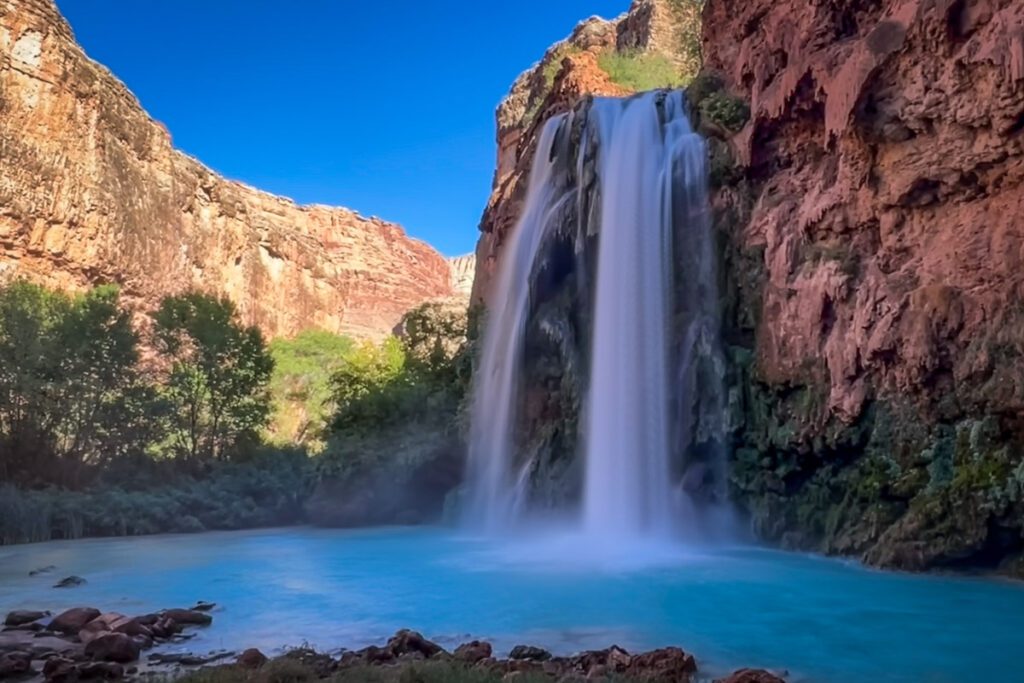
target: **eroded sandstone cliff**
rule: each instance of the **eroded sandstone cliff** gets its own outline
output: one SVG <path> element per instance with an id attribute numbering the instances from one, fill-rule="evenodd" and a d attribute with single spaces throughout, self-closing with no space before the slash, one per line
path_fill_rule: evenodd
<path id="1" fill-rule="evenodd" d="M 863 555 L 873 562 L 910 568 L 1005 562 L 1021 550 L 1024 507 L 1024 307 L 1024 5 L 1014 0 L 853 0 L 846 2 L 749 2 L 710 0 L 705 13 L 704 41 L 707 66 L 751 106 L 751 122 L 729 142 L 740 172 L 718 192 L 719 223 L 730 237 L 729 274 L 734 293 L 731 326 L 745 415 L 735 462 L 736 480 L 762 535 L 797 546 Z"/>
<path id="2" fill-rule="evenodd" d="M 173 148 L 169 132 L 149 117 L 122 83 L 83 53 L 52 0 L 0 0 L 0 278 L 26 277 L 48 285 L 72 290 L 107 281 L 120 284 L 127 300 L 147 309 L 165 294 L 191 287 L 225 294 L 237 304 L 245 319 L 260 326 L 268 335 L 288 335 L 312 326 L 370 339 L 388 334 L 404 313 L 425 300 L 452 294 L 450 269 L 444 258 L 428 245 L 408 237 L 399 226 L 339 208 L 303 206 L 223 178 Z"/>

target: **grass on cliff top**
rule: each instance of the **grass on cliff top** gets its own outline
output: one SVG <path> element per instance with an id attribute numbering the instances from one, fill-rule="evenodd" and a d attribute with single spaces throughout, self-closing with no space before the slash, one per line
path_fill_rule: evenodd
<path id="1" fill-rule="evenodd" d="M 685 85 L 686 80 L 672 62 L 663 55 L 651 53 L 607 51 L 598 56 L 598 63 L 601 69 L 606 72 L 613 82 L 632 91 L 639 92 L 663 88 L 676 88 Z"/>

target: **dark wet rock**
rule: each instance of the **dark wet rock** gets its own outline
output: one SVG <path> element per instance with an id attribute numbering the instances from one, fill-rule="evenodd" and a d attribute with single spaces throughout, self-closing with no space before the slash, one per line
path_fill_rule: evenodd
<path id="1" fill-rule="evenodd" d="M 541 662 L 550 660 L 552 656 L 550 652 L 542 648 L 525 645 L 518 645 L 511 650 L 509 658 L 515 660 L 527 660 Z"/>
<path id="2" fill-rule="evenodd" d="M 10 631 L 0 633 L 0 654 L 15 652 L 29 652 L 35 660 L 57 655 L 78 656 L 82 650 L 81 645 L 74 641 L 58 637 L 48 633 L 34 633 L 30 631 Z"/>
<path id="3" fill-rule="evenodd" d="M 57 582 L 54 586 L 56 588 L 66 588 L 75 587 L 83 585 L 88 582 L 84 578 L 77 576 L 69 576 Z"/>
<path id="4" fill-rule="evenodd" d="M 387 646 L 395 656 L 400 657 L 408 653 L 417 652 L 428 658 L 438 654 L 444 652 L 443 648 L 437 644 L 424 638 L 420 633 L 406 629 L 402 629 L 389 639 Z"/>
<path id="5" fill-rule="evenodd" d="M 101 620 L 93 620 L 79 631 L 77 635 L 78 639 L 83 645 L 88 646 L 93 640 L 111 632 Z"/>
<path id="6" fill-rule="evenodd" d="M 192 611 L 205 612 L 212 611 L 216 607 L 216 603 L 207 602 L 203 601 L 199 601 L 196 605 L 192 607 Z"/>
<path id="7" fill-rule="evenodd" d="M 204 626 L 212 623 L 212 617 L 207 613 L 195 610 L 183 609 L 170 609 L 162 612 L 161 616 L 168 618 L 181 625 L 189 625 Z"/>
<path id="8" fill-rule="evenodd" d="M 768 671 L 759 669 L 742 669 L 735 672 L 726 678 L 716 680 L 715 683 L 785 683 L 784 679 Z"/>
<path id="9" fill-rule="evenodd" d="M 58 568 L 52 564 L 47 566 L 43 567 L 32 570 L 29 572 L 29 576 L 32 577 L 53 572 Z"/>
<path id="10" fill-rule="evenodd" d="M 138 659 L 141 649 L 139 642 L 126 634 L 109 632 L 98 636 L 88 642 L 85 648 L 85 654 L 98 660 L 109 661 L 124 663 L 134 661 Z"/>
<path id="11" fill-rule="evenodd" d="M 26 610 L 15 610 L 7 614 L 4 623 L 7 626 L 18 627 L 27 625 L 49 616 L 49 612 Z"/>
<path id="12" fill-rule="evenodd" d="M 48 683 L 67 683 L 77 680 L 78 676 L 78 669 L 75 662 L 68 658 L 62 657 L 56 657 L 47 660 L 43 667 L 43 674 Z"/>
<path id="13" fill-rule="evenodd" d="M 87 607 L 80 607 L 67 610 L 56 617 L 50 622 L 49 626 L 50 630 L 68 634 L 76 634 L 90 622 L 100 616 L 101 612 L 95 608 Z"/>
<path id="14" fill-rule="evenodd" d="M 126 634 L 130 636 L 151 639 L 154 635 L 152 629 L 141 622 L 139 618 L 126 616 L 118 613 L 104 613 L 89 623 L 85 628 L 94 632 L 107 631 Z"/>
<path id="15" fill-rule="evenodd" d="M 246 650 L 237 658 L 236 663 L 240 667 L 248 669 L 256 669 L 260 668 L 267 663 L 268 659 L 259 649 L 251 648 Z"/>
<path id="16" fill-rule="evenodd" d="M 453 655 L 456 660 L 474 664 L 492 657 L 492 647 L 490 643 L 484 641 L 474 640 L 458 646 L 454 652 Z"/>
<path id="17" fill-rule="evenodd" d="M 697 670 L 697 663 L 693 656 L 676 647 L 667 647 L 639 654 L 633 657 L 627 670 L 630 677 L 636 678 L 647 681 L 655 681 L 667 683 L 676 683 L 690 680 Z"/>
<path id="18" fill-rule="evenodd" d="M 365 648 L 355 651 L 348 651 L 344 652 L 338 662 L 339 667 L 344 667 L 368 664 L 380 664 L 391 663 L 397 658 L 390 648 L 371 645 Z"/>
<path id="19" fill-rule="evenodd" d="M 183 626 L 174 620 L 167 617 L 157 617 L 152 622 L 146 623 L 145 621 L 137 620 L 140 625 L 146 626 L 150 631 L 154 638 L 169 639 L 181 633 Z"/>
<path id="20" fill-rule="evenodd" d="M 83 680 L 118 680 L 124 677 L 126 672 L 123 665 L 112 662 L 88 662 L 77 666 L 79 678 Z"/>
<path id="21" fill-rule="evenodd" d="M 631 664 L 632 658 L 628 652 L 614 645 L 606 649 L 600 650 L 588 651 L 581 653 L 572 659 L 572 664 L 575 671 L 589 675 L 597 667 L 604 667 L 607 673 L 624 673 Z"/>
<path id="22" fill-rule="evenodd" d="M 29 652 L 15 651 L 0 655 L 0 679 L 12 678 L 26 676 L 33 673 L 32 664 L 32 656 Z"/>
<path id="23" fill-rule="evenodd" d="M 40 633 L 46 630 L 45 625 L 37 622 L 33 622 L 17 626 L 6 626 L 2 628 L 2 632 L 10 632 L 14 631 L 36 633 Z"/>
<path id="24" fill-rule="evenodd" d="M 56 657 L 46 660 L 43 669 L 43 675 L 48 683 L 74 683 L 78 681 L 95 680 L 118 680 L 124 678 L 125 674 L 138 672 L 134 667 L 126 671 L 122 665 L 114 662 L 96 661 L 87 661 L 77 662 L 67 657 Z"/>
<path id="25" fill-rule="evenodd" d="M 426 660 L 427 658 L 422 652 L 414 651 L 406 652 L 398 656 L 398 661 L 400 664 L 405 663 L 420 662 Z"/>

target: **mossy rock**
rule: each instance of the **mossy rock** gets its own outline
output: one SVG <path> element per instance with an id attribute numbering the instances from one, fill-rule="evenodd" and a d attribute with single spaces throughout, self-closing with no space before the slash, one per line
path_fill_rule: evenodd
<path id="1" fill-rule="evenodd" d="M 708 137 L 726 139 L 743 129 L 750 117 L 750 108 L 746 101 L 728 92 L 721 76 L 713 72 L 705 71 L 696 77 L 686 90 L 692 113 L 697 117 L 699 130 Z"/>

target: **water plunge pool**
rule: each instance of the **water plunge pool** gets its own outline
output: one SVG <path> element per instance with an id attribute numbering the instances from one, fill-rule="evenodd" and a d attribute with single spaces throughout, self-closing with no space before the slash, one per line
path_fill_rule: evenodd
<path id="1" fill-rule="evenodd" d="M 438 528 L 343 531 L 294 529 L 58 542 L 0 548 L 0 611 L 22 608 L 58 609 L 86 605 L 132 615 L 207 600 L 218 603 L 213 625 L 180 649 L 196 652 L 257 646 L 268 652 L 305 643 L 329 650 L 381 642 L 399 628 L 410 627 L 450 648 L 472 637 L 491 639 L 500 655 L 520 643 L 541 645 L 561 655 L 616 643 L 632 651 L 674 644 L 696 655 L 703 675 L 713 676 L 745 665 L 789 670 L 789 680 L 841 683 L 922 682 L 930 683 L 1022 680 L 1019 658 L 1024 642 L 1024 585 L 992 579 L 905 575 L 876 571 L 846 562 L 754 548 L 691 549 L 638 544 L 603 548 L 600 540 L 555 535 L 496 543 L 472 539 Z M 55 580 L 71 574 L 83 575 L 89 583 L 73 589 L 52 589 Z M 29 578 L 29 570 L 56 564 L 56 572 Z"/>

